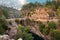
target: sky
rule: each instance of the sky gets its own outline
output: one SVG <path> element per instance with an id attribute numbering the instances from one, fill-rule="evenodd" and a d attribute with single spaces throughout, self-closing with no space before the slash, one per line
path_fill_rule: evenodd
<path id="1" fill-rule="evenodd" d="M 42 3 L 47 1 L 45 0 L 0 0 L 0 5 L 4 5 L 10 7 L 14 7 L 12 8 L 19 9 L 20 10 L 23 5 L 30 2 L 37 2 L 35 1 Z"/>

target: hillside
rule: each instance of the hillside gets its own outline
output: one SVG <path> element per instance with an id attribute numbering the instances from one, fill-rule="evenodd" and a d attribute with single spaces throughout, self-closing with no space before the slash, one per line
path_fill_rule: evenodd
<path id="1" fill-rule="evenodd" d="M 38 21 L 45 20 L 56 19 L 57 18 L 56 11 L 51 8 L 45 7 L 47 8 L 42 7 L 38 7 L 31 10 L 27 10 L 29 9 L 23 10 L 22 8 L 20 16 L 23 18 L 28 18 L 32 20 Z"/>
<path id="2" fill-rule="evenodd" d="M 47 1 L 45 4 L 40 4 L 40 3 L 28 3 L 29 4 L 23 5 L 22 9 L 20 10 L 21 13 L 20 15 L 21 18 L 27 18 L 28 20 L 26 20 L 26 21 L 24 20 L 25 21 L 24 24 L 26 24 L 24 26 L 26 25 L 26 26 L 28 26 L 32 28 L 30 30 L 34 30 L 33 32 L 37 29 L 37 30 L 40 30 L 40 31 L 45 36 L 45 38 L 48 38 L 44 40 L 59 40 L 60 39 L 60 36 L 59 35 L 60 35 L 60 31 L 59 31 L 60 30 L 60 26 L 59 25 L 60 25 L 60 1 L 57 0 L 56 2 L 55 0 L 52 1 Z M 37 33 L 40 33 L 36 31 Z M 59 34 L 58 37 L 57 34 Z M 31 21 L 33 21 L 33 23 Z M 35 25 L 34 23 L 36 23 Z M 56 33 L 56 36 L 55 33 Z M 41 22 L 41 23 L 40 23 Z M 35 27 L 35 28 L 34 28 Z M 35 29 L 35 30 L 34 30 Z M 57 32 L 58 31 L 58 32 Z"/>
<path id="3" fill-rule="evenodd" d="M 53 1 L 47 0 L 46 2 L 42 4 L 38 2 L 31 2 L 24 5 L 22 7 L 20 11 L 17 10 L 9 7 L 4 6 L 0 6 L 0 40 L 3 40 L 1 39 L 6 40 L 60 40 L 60 1 L 58 0 L 51 0 Z"/>
<path id="4" fill-rule="evenodd" d="M 35 9 L 32 13 L 31 11 L 31 15 L 29 17 L 30 19 L 38 21 L 43 20 L 48 20 L 52 18 L 53 19 L 54 18 L 58 18 L 56 16 L 56 12 L 54 10 L 47 8 L 39 8 Z M 52 13 L 50 17 L 49 12 L 53 12 Z"/>
<path id="5" fill-rule="evenodd" d="M 13 8 L 0 5 L 0 9 L 3 14 L 6 18 L 15 18 L 19 17 L 19 10 Z"/>

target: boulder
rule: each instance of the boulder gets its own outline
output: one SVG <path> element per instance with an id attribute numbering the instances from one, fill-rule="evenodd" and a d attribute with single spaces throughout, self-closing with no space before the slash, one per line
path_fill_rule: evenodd
<path id="1" fill-rule="evenodd" d="M 20 40 L 22 40 L 22 38 L 17 39 Z"/>

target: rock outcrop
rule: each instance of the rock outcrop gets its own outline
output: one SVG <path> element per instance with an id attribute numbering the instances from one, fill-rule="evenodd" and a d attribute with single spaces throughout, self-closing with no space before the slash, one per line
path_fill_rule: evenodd
<path id="1" fill-rule="evenodd" d="M 0 35 L 0 40 L 13 40 L 15 39 L 10 39 L 9 35 Z"/>

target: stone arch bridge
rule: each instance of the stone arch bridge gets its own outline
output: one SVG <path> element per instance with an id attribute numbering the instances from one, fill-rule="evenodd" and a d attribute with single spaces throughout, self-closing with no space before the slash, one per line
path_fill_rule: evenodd
<path id="1" fill-rule="evenodd" d="M 11 36 L 15 34 L 17 30 L 16 31 L 17 26 L 17 22 L 16 24 L 15 20 L 18 19 L 21 21 L 22 20 L 26 20 L 26 18 L 12 18 L 10 19 L 5 19 L 8 21 L 12 21 L 12 25 L 10 25 L 11 30 L 10 33 L 13 33 L 9 36 L 13 37 Z M 40 37 L 45 38 L 44 35 L 42 35 L 40 31 L 39 32 L 38 28 L 34 27 L 30 27 L 30 32 L 31 32 L 39 36 Z M 57 19 L 53 19 L 55 20 L 50 20 L 48 21 L 53 21 L 57 22 L 59 20 Z M 42 20 L 40 21 L 46 22 L 48 20 Z M 12 30 L 13 30 L 13 31 L 12 32 Z"/>

